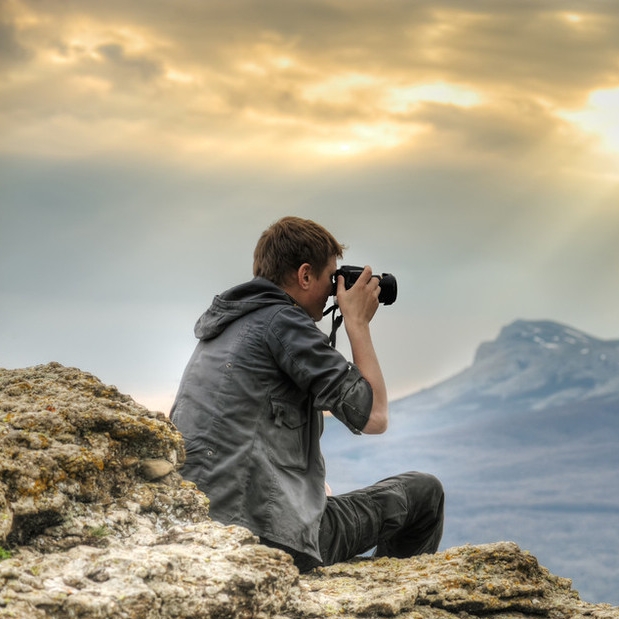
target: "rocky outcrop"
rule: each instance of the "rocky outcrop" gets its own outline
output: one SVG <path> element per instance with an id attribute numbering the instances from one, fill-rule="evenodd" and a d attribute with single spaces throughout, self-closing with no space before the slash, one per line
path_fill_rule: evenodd
<path id="1" fill-rule="evenodd" d="M 619 608 L 582 603 L 569 580 L 553 576 L 530 555 L 511 543 L 457 547 L 441 553 L 408 559 L 361 559 L 329 567 L 300 576 L 286 553 L 260 545 L 256 537 L 242 527 L 227 527 L 208 520 L 208 500 L 194 485 L 183 481 L 177 471 L 184 458 L 182 439 L 164 415 L 151 412 L 86 372 L 53 364 L 17 370 L 0 370 L 0 616 L 24 619 L 81 617 L 141 619 L 227 617 L 267 618 L 362 617 L 453 618 L 484 615 L 504 618 L 529 617 L 586 617 L 619 619 Z"/>
<path id="2" fill-rule="evenodd" d="M 0 504 L 0 536 L 11 546 L 28 546 L 44 552 L 63 550 L 81 544 L 104 546 L 112 539 L 124 537 L 141 529 L 162 531 L 179 522 L 202 522 L 208 514 L 208 500 L 191 485 L 183 482 L 175 469 L 184 456 L 182 439 L 163 414 L 150 412 L 113 387 L 105 386 L 92 375 L 56 364 L 2 372 L 0 379 L 0 412 L 2 423 L 0 430 L 0 495 L 5 499 Z"/>

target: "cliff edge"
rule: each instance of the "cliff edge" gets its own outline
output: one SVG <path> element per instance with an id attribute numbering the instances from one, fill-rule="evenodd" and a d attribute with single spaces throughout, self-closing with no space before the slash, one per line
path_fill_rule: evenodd
<path id="1" fill-rule="evenodd" d="M 193 484 L 183 481 L 177 470 L 184 458 L 182 439 L 164 414 L 153 413 L 90 374 L 52 362 L 46 365 L 14 370 L 0 369 L 0 617 L 27 619 L 87 617 L 133 619 L 232 617 L 289 619 L 320 617 L 375 617 L 438 618 L 486 616 L 504 619 L 530 617 L 619 619 L 619 608 L 585 603 L 571 587 L 571 581 L 553 575 L 531 555 L 509 542 L 460 547 L 409 559 L 361 559 L 320 569 L 301 577 L 286 553 L 260 545 L 256 537 L 243 528 L 218 524 L 208 519 L 208 500 Z"/>

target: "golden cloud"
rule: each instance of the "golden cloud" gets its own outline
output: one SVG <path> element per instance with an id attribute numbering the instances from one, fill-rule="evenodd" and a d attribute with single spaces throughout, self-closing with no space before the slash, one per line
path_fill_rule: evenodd
<path id="1" fill-rule="evenodd" d="M 491 7 L 473 2 L 464 8 L 445 3 L 416 4 L 392 2 L 387 10 L 372 2 L 263 2 L 260 12 L 254 3 L 213 1 L 197 4 L 136 2 L 39 2 L 14 0 L 5 3 L 5 41 L 1 53 L 3 116 L 3 152 L 50 156 L 79 156 L 95 152 L 155 155 L 159 157 L 235 157 L 316 162 L 337 158 L 366 157 L 401 147 L 436 153 L 463 145 L 505 154 L 535 148 L 541 139 L 556 139 L 558 128 L 570 125 L 574 131 L 603 133 L 612 121 L 592 93 L 619 88 L 617 69 L 619 19 L 616 12 L 559 12 L 553 3 Z M 617 140 L 610 139 L 604 145 L 619 153 Z"/>

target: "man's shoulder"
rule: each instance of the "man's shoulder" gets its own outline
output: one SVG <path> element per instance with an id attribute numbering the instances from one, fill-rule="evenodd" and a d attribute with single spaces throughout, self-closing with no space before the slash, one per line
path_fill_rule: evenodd
<path id="1" fill-rule="evenodd" d="M 292 302 L 275 305 L 270 308 L 270 322 L 272 326 L 279 328 L 285 327 L 295 330 L 302 330 L 309 329 L 313 331 L 318 329 L 317 325 L 302 307 Z"/>
<path id="2" fill-rule="evenodd" d="M 274 307 L 268 319 L 266 332 L 268 337 L 280 345 L 290 353 L 301 354 L 299 353 L 309 354 L 311 350 L 336 350 L 330 347 L 327 335 L 320 329 L 316 323 L 307 313 L 304 309 L 296 305 Z"/>

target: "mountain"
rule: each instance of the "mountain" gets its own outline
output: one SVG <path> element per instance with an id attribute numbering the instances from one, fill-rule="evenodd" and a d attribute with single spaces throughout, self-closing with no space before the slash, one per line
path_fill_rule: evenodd
<path id="1" fill-rule="evenodd" d="M 443 409 L 447 407 L 472 410 L 499 408 L 503 410 L 542 410 L 559 405 L 590 401 L 619 401 L 619 340 L 608 341 L 597 339 L 573 328 L 552 321 L 530 321 L 518 320 L 502 329 L 497 339 L 491 342 L 482 343 L 477 350 L 472 366 L 444 382 L 406 398 L 404 406 L 411 409 Z"/>
<path id="2" fill-rule="evenodd" d="M 368 485 L 384 477 L 408 470 L 420 470 L 435 474 L 443 483 L 447 495 L 445 531 L 441 548 L 508 540 L 533 553 L 556 574 L 570 576 L 584 600 L 619 604 L 619 341 L 603 341 L 556 322 L 518 320 L 502 329 L 496 340 L 479 345 L 471 366 L 439 384 L 391 403 L 390 427 L 384 435 L 355 437 L 333 417 L 326 420 L 322 443 L 330 485 L 337 494 Z"/>

